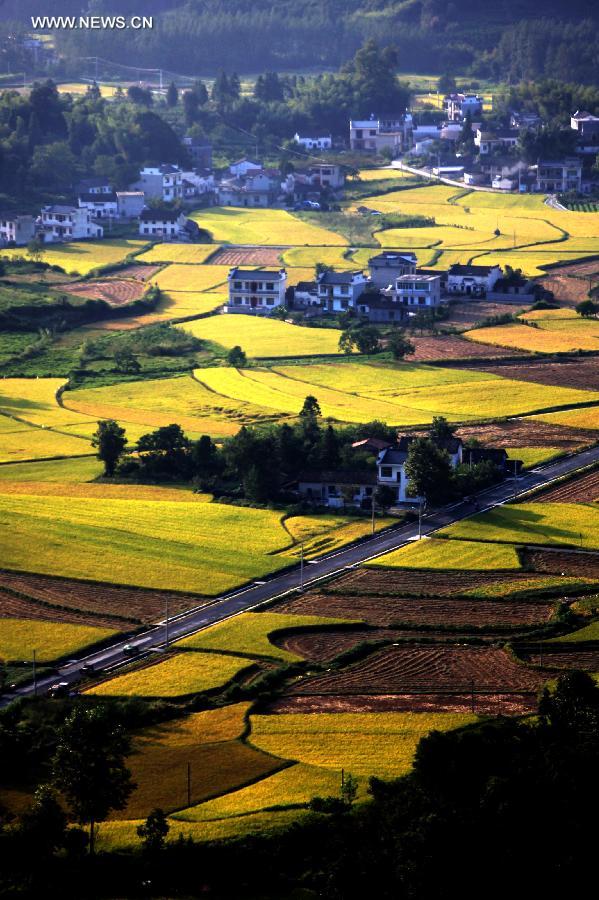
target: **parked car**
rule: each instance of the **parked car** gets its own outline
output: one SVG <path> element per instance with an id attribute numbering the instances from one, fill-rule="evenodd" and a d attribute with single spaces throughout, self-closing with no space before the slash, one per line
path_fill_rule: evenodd
<path id="1" fill-rule="evenodd" d="M 59 682 L 52 685 L 48 690 L 48 696 L 52 698 L 56 698 L 68 696 L 70 687 L 68 682 Z"/>
<path id="2" fill-rule="evenodd" d="M 123 654 L 126 656 L 137 656 L 140 652 L 140 648 L 136 645 L 128 644 L 123 647 Z"/>

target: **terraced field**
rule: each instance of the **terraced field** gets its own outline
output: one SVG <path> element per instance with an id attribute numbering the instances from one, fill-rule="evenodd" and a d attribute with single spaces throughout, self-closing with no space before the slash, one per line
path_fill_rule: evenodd
<path id="1" fill-rule="evenodd" d="M 467 332 L 465 336 L 472 341 L 502 346 L 537 353 L 571 352 L 577 350 L 599 350 L 599 321 L 580 318 L 573 309 L 541 310 L 537 313 L 527 313 L 522 319 L 522 324 L 511 324 L 477 329 Z"/>
<path id="2" fill-rule="evenodd" d="M 220 249 L 218 244 L 190 244 L 158 243 L 136 257 L 139 262 L 148 263 L 202 264 Z"/>
<path id="3" fill-rule="evenodd" d="M 208 210 L 202 210 L 190 215 L 200 227 L 210 232 L 214 240 L 221 243 L 295 246 L 299 245 L 336 246 L 344 245 L 348 242 L 341 235 L 301 220 L 284 210 L 268 209 L 255 209 L 249 210 L 229 207 L 223 208 L 216 207 Z"/>
<path id="4" fill-rule="evenodd" d="M 228 349 L 240 344 L 250 356 L 257 358 L 295 356 L 336 355 L 340 353 L 338 346 L 340 332 L 335 329 L 311 328 L 293 325 L 277 320 L 235 315 L 220 315 L 182 324 L 179 327 L 198 338 L 211 341 Z"/>
<path id="5" fill-rule="evenodd" d="M 129 255 L 138 252 L 148 243 L 142 240 L 104 239 L 99 241 L 74 242 L 44 247 L 42 261 L 61 267 L 66 273 L 85 276 L 96 268 L 121 262 Z M 20 248 L 14 249 L 2 249 L 0 256 L 8 258 L 27 258 L 25 249 Z"/>
<path id="6" fill-rule="evenodd" d="M 555 486 L 535 496 L 536 502 L 562 502 L 567 503 L 578 502 L 582 503 L 599 500 L 599 469 L 586 473 Z"/>
<path id="7" fill-rule="evenodd" d="M 516 570 L 521 568 L 520 561 L 515 549 L 511 547 L 473 543 L 464 541 L 442 541 L 434 538 L 417 542 L 379 557 L 367 564 L 371 567 L 392 567 L 413 569 L 458 570 L 464 571 L 477 570 Z"/>
<path id="8" fill-rule="evenodd" d="M 37 659 L 42 663 L 64 657 L 77 652 L 88 646 L 106 639 L 113 635 L 114 631 L 104 628 L 75 624 L 70 624 L 35 620 L 31 617 L 21 619 L 10 617 L 9 609 L 3 603 L 0 615 L 0 660 L 7 662 L 31 659 L 33 650 L 37 648 Z M 11 598 L 7 598 L 9 608 Z"/>

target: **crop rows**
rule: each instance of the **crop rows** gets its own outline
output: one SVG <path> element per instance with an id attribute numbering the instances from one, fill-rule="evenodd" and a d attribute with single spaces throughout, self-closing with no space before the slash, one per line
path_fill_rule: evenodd
<path id="1" fill-rule="evenodd" d="M 277 611 L 307 615 L 323 615 L 359 619 L 375 626 L 385 626 L 403 623 L 413 625 L 438 626 L 446 625 L 477 628 L 492 626 L 522 626 L 546 623 L 551 615 L 552 603 L 538 602 L 437 598 L 423 600 L 395 597 L 384 597 L 366 594 L 362 595 L 338 593 L 325 594 L 313 593 L 286 601 L 277 607 Z M 445 572 L 442 579 L 437 576 L 438 581 L 446 581 Z"/>
<path id="2" fill-rule="evenodd" d="M 360 596 L 380 595 L 397 597 L 408 596 L 448 596 L 465 593 L 476 588 L 505 581 L 513 582 L 530 580 L 530 573 L 517 571 L 508 572 L 484 571 L 449 571 L 443 573 L 443 579 L 439 578 L 438 572 L 426 570 L 411 569 L 407 571 L 381 567 L 377 568 L 355 569 L 326 587 L 326 594 L 354 594 Z"/>
<path id="3" fill-rule="evenodd" d="M 393 646 L 375 652 L 366 659 L 337 673 L 302 679 L 289 689 L 290 694 L 391 694 L 418 691 L 433 693 L 446 691 L 453 692 L 481 691 L 485 692 L 536 691 L 544 680 L 538 673 L 514 662 L 505 651 L 493 648 L 438 646 Z"/>
<path id="4" fill-rule="evenodd" d="M 428 693 L 420 692 L 388 695 L 369 694 L 357 695 L 286 695 L 273 703 L 267 708 L 270 714 L 303 713 L 307 714 L 346 713 L 378 713 L 396 711 L 403 711 L 419 713 L 456 713 L 465 714 L 474 712 L 480 715 L 518 715 L 536 710 L 536 699 L 534 694 L 530 692 L 491 693 L 477 692 L 473 695 L 471 691 L 461 692 Z"/>
<path id="5" fill-rule="evenodd" d="M 595 470 L 554 486 L 536 496 L 535 499 L 540 502 L 587 502 L 596 501 L 599 497 L 599 470 Z"/>
<path id="6" fill-rule="evenodd" d="M 593 578 L 599 578 L 599 553 L 575 552 L 564 550 L 551 551 L 547 550 L 525 548 L 522 552 L 526 565 L 538 572 L 544 572 L 552 574 Z"/>

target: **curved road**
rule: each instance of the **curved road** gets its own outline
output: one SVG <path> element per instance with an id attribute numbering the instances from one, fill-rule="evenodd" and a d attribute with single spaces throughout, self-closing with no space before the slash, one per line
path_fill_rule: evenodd
<path id="1" fill-rule="evenodd" d="M 189 610 L 168 620 L 168 642 L 190 635 L 211 625 L 299 590 L 302 577 L 301 566 L 297 565 L 293 569 L 221 596 L 206 604 Z M 126 645 L 135 645 L 142 657 L 165 648 L 166 642 L 166 628 L 164 620 L 130 639 L 121 638 L 108 647 L 80 658 L 70 660 L 58 669 L 58 674 L 37 679 L 36 692 L 43 695 L 51 685 L 61 682 L 75 685 L 81 678 L 81 666 L 85 663 L 93 665 L 95 669 L 116 669 L 131 660 L 123 650 Z M 418 538 L 418 522 L 393 528 L 362 543 L 339 550 L 327 556 L 306 563 L 303 568 L 303 587 L 310 587 L 323 579 L 402 546 Z M 551 482 L 580 468 L 599 461 L 599 445 L 523 474 L 517 480 L 510 478 L 500 484 L 480 493 L 477 498 L 481 511 L 489 510 L 512 499 L 514 495 Z M 463 501 L 452 506 L 437 510 L 422 518 L 422 535 L 428 535 L 441 528 L 472 515 L 476 511 L 472 503 Z M 19 696 L 28 696 L 34 694 L 34 685 L 30 682 L 4 694 L 0 701 L 3 707 Z"/>

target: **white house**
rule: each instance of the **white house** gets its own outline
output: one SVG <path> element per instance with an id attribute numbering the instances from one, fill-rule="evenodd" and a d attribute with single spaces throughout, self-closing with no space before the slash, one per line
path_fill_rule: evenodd
<path id="1" fill-rule="evenodd" d="M 307 150 L 330 150 L 332 147 L 332 135 L 316 137 L 302 136 L 297 132 L 294 136 L 294 142 L 300 146 Z"/>
<path id="2" fill-rule="evenodd" d="M 129 219 L 138 218 L 145 206 L 145 194 L 141 191 L 116 191 L 118 214 L 119 218 Z"/>
<path id="3" fill-rule="evenodd" d="M 576 111 L 571 117 L 571 128 L 576 131 L 581 138 L 592 142 L 599 137 L 599 117 L 593 115 L 588 112 L 584 111 Z"/>
<path id="4" fill-rule="evenodd" d="M 106 218 L 118 218 L 118 202 L 116 194 L 100 193 L 86 193 L 79 195 L 78 202 L 79 207 L 89 210 L 94 219 Z"/>
<path id="5" fill-rule="evenodd" d="M 449 294 L 466 295 L 477 297 L 484 297 L 488 292 L 492 291 L 497 281 L 504 276 L 502 269 L 499 265 L 490 266 L 453 264 L 449 270 L 447 280 L 447 290 Z"/>
<path id="6" fill-rule="evenodd" d="M 252 174 L 222 181 L 217 188 L 217 198 L 220 206 L 260 207 L 264 208 L 270 206 L 276 199 L 278 188 L 278 183 L 268 175 L 260 170 Z"/>
<path id="7" fill-rule="evenodd" d="M 397 278 L 389 293 L 394 301 L 415 312 L 424 307 L 437 308 L 441 302 L 441 276 L 430 274 L 406 274 Z"/>
<path id="8" fill-rule="evenodd" d="M 326 312 L 343 312 L 356 307 L 356 303 L 368 284 L 368 280 L 363 271 L 351 271 L 341 272 L 327 271 L 320 274 L 317 279 L 319 300 L 321 305 Z"/>
<path id="9" fill-rule="evenodd" d="M 422 498 L 411 494 L 409 480 L 406 475 L 405 464 L 407 460 L 410 443 L 415 439 L 411 437 L 402 437 L 396 446 L 383 449 L 379 454 L 377 460 L 377 484 L 387 486 L 397 490 L 397 503 L 418 503 Z M 449 454 L 451 466 L 455 468 L 463 462 L 463 445 L 461 439 L 456 437 L 451 437 L 437 444 Z"/>
<path id="10" fill-rule="evenodd" d="M 242 177 L 251 174 L 256 174 L 262 170 L 262 165 L 247 158 L 243 158 L 230 165 L 229 170 L 232 175 L 238 177 Z"/>
<path id="11" fill-rule="evenodd" d="M 444 97 L 444 105 L 449 121 L 461 121 L 469 116 L 471 118 L 482 115 L 484 102 L 482 97 L 476 94 L 453 93 Z"/>
<path id="12" fill-rule="evenodd" d="M 337 470 L 328 471 L 302 471 L 298 477 L 298 492 L 308 501 L 320 506 L 326 506 L 332 508 L 341 508 L 349 506 L 358 507 L 370 507 L 372 500 L 372 496 L 377 484 L 377 478 L 375 472 Z"/>
<path id="13" fill-rule="evenodd" d="M 539 161 L 537 170 L 536 191 L 544 193 L 580 192 L 582 180 L 582 162 L 576 157 L 569 157 L 562 160 L 546 161 Z"/>
<path id="14" fill-rule="evenodd" d="M 19 246 L 25 245 L 35 237 L 35 222 L 33 216 L 6 212 L 0 212 L 0 245 L 13 244 Z"/>
<path id="15" fill-rule="evenodd" d="M 109 180 L 104 177 L 99 176 L 82 179 L 77 186 L 77 194 L 113 194 L 113 188 Z"/>
<path id="16" fill-rule="evenodd" d="M 228 313 L 241 313 L 259 315 L 267 315 L 277 307 L 284 306 L 287 281 L 287 274 L 284 268 L 277 271 L 267 270 L 245 270 L 235 267 L 230 270 L 228 277 L 229 298 L 224 310 Z"/>
<path id="17" fill-rule="evenodd" d="M 412 138 L 412 117 L 409 113 L 395 116 L 375 117 L 365 120 L 354 119 L 350 120 L 350 146 L 351 150 L 379 153 L 384 149 L 390 149 L 394 156 L 410 146 Z"/>
<path id="18" fill-rule="evenodd" d="M 345 183 L 345 176 L 341 166 L 333 164 L 315 164 L 310 167 L 309 174 L 310 179 L 313 184 L 320 186 L 320 188 L 330 188 L 333 190 L 341 189 Z"/>
<path id="19" fill-rule="evenodd" d="M 387 288 L 394 284 L 397 278 L 404 275 L 412 275 L 416 273 L 417 257 L 413 252 L 384 251 L 368 259 L 368 264 L 371 283 L 380 288 Z"/>
<path id="20" fill-rule="evenodd" d="M 131 190 L 144 192 L 147 199 L 156 199 L 169 202 L 183 198 L 183 173 L 178 166 L 168 165 L 146 166 L 141 170 L 139 179 L 131 186 Z"/>
<path id="21" fill-rule="evenodd" d="M 312 282 L 300 281 L 291 289 L 293 293 L 292 298 L 293 309 L 303 309 L 316 308 L 320 307 L 320 302 L 318 294 L 318 290 L 316 282 Z"/>
<path id="22" fill-rule="evenodd" d="M 41 237 L 47 242 L 55 242 L 75 240 L 87 238 L 101 238 L 104 232 L 103 227 L 92 222 L 92 215 L 88 209 L 64 205 L 50 205 L 42 208 L 39 222 L 40 226 Z"/>
<path id="23" fill-rule="evenodd" d="M 143 236 L 175 240 L 179 238 L 187 236 L 186 226 L 187 220 L 184 214 L 179 211 L 158 210 L 149 208 L 144 210 L 140 213 L 139 220 L 139 235 Z"/>
<path id="24" fill-rule="evenodd" d="M 494 131 L 486 130 L 481 126 L 476 129 L 474 143 L 481 155 L 492 153 L 496 149 L 504 150 L 516 147 L 519 137 L 519 133 L 517 129 L 507 129 Z"/>

